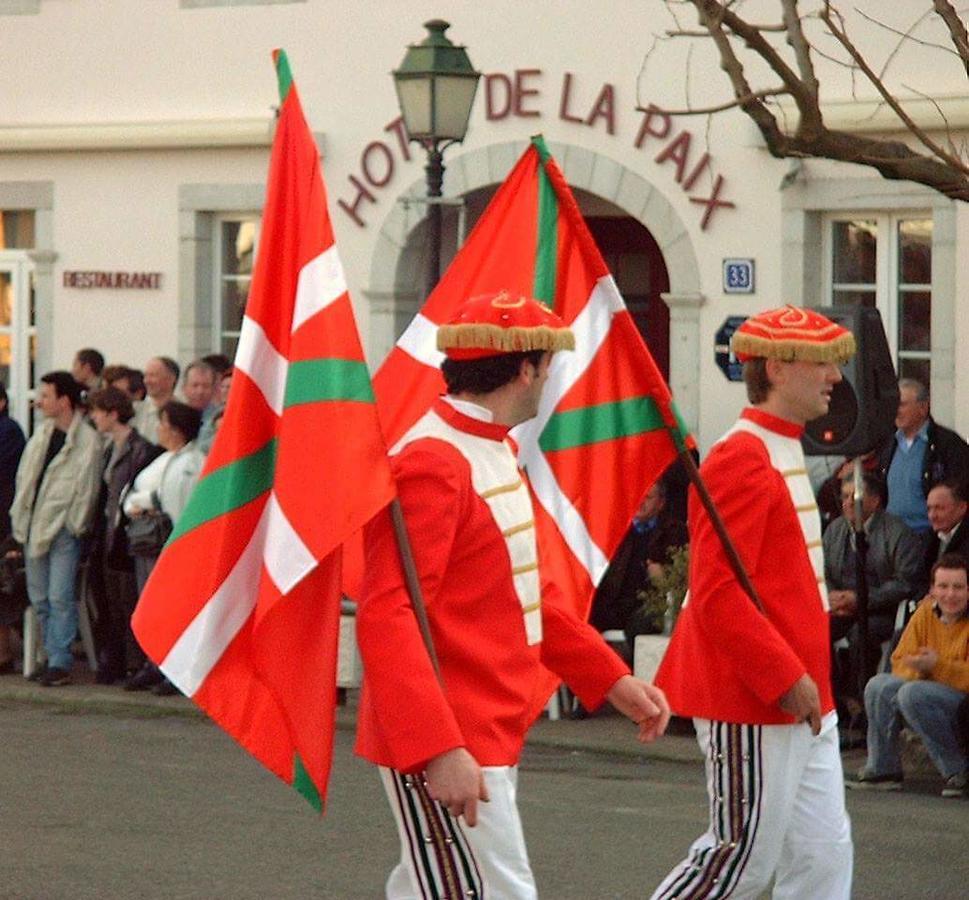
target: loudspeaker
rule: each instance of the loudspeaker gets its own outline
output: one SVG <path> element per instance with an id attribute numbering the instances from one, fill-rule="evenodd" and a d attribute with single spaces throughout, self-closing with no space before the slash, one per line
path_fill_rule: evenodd
<path id="1" fill-rule="evenodd" d="M 878 447 L 894 432 L 899 398 L 898 381 L 880 314 L 875 308 L 860 307 L 820 307 L 815 310 L 851 331 L 856 337 L 857 353 L 843 368 L 844 379 L 833 390 L 829 411 L 826 415 L 807 424 L 802 439 L 805 455 L 840 455 L 851 457 L 863 455 Z"/>

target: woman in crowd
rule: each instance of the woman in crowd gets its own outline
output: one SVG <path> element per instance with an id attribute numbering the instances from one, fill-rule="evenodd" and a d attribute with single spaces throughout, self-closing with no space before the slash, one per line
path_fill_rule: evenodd
<path id="1" fill-rule="evenodd" d="M 101 494 L 93 528 L 95 539 L 91 557 L 100 565 L 104 595 L 100 611 L 97 683 L 110 684 L 125 677 L 126 672 L 135 672 L 144 662 L 144 655 L 130 631 L 130 619 L 137 601 L 138 593 L 124 527 L 125 521 L 121 511 L 121 499 L 139 473 L 162 452 L 161 448 L 148 442 L 130 424 L 134 414 L 131 398 L 117 387 L 110 386 L 92 392 L 88 398 L 90 417 L 99 433 L 110 438 L 104 450 Z"/>
<path id="2" fill-rule="evenodd" d="M 171 523 L 175 523 L 184 509 L 203 465 L 204 456 L 195 443 L 201 424 L 201 412 L 179 401 L 169 401 L 160 410 L 158 433 L 158 442 L 166 450 L 139 474 L 123 502 L 124 513 L 131 519 L 152 515 L 167 515 Z M 151 688 L 155 694 L 172 694 L 177 692 L 152 663 L 148 662 L 124 685 L 127 690 L 143 690 Z M 135 554 L 133 550 L 137 587 L 140 595 L 161 550 L 160 546 L 147 553 Z"/>

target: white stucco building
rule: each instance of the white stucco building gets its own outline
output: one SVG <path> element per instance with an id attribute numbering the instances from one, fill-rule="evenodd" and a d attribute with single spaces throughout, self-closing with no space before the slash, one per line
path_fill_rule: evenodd
<path id="1" fill-rule="evenodd" d="M 487 3 L 292 0 L 0 0 L 0 373 L 10 386 L 13 411 L 24 421 L 34 377 L 49 369 L 68 367 L 78 347 L 97 346 L 109 360 L 141 367 L 150 355 L 167 354 L 182 360 L 234 347 L 258 230 L 277 94 L 270 51 L 286 48 L 308 118 L 320 141 L 334 225 L 370 362 L 377 366 L 422 300 L 424 153 L 404 140 L 390 74 L 429 18 L 446 18 L 483 77 L 466 141 L 446 154 L 445 261 L 535 132 L 542 132 L 567 176 L 624 294 L 703 449 L 730 423 L 742 401 L 742 385 L 728 380 L 716 361 L 717 332 L 727 319 L 783 303 L 867 302 L 880 308 L 899 370 L 931 379 L 934 414 L 964 434 L 969 431 L 969 369 L 958 364 L 960 347 L 969 346 L 969 207 L 912 184 L 889 182 L 858 166 L 772 160 L 750 121 L 736 110 L 713 117 L 669 117 L 642 109 L 718 103 L 731 95 L 709 47 L 699 44 L 688 63 L 686 41 L 653 43 L 672 24 L 660 0 L 612 0 L 608 3 L 494 0 Z M 930 95 L 943 107 L 956 141 L 969 125 L 965 69 L 945 53 L 914 43 L 894 56 L 890 81 Z M 877 133 L 897 127 L 883 108 L 854 99 L 847 72 L 820 61 L 827 122 Z M 888 55 L 898 38 L 855 17 L 864 48 L 878 60 Z M 732 294 L 724 274 L 728 259 L 754 263 L 752 292 Z M 907 28 L 915 14 L 863 1 L 893 26 Z M 944 136 L 936 106 L 924 99 L 913 106 L 915 116 Z M 917 34 L 945 42 L 947 36 L 930 18 Z"/>

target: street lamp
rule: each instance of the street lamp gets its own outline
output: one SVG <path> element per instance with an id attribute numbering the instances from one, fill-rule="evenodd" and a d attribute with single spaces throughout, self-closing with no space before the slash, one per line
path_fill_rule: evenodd
<path id="1" fill-rule="evenodd" d="M 436 287 L 440 275 L 441 239 L 441 198 L 444 169 L 443 152 L 447 147 L 464 139 L 480 73 L 474 70 L 463 45 L 454 45 L 444 34 L 450 24 L 438 18 L 424 23 L 429 35 L 418 44 L 410 44 L 400 66 L 393 74 L 400 109 L 410 141 L 421 143 L 427 153 L 426 175 L 428 203 L 429 261 L 427 273 L 427 295 Z"/>

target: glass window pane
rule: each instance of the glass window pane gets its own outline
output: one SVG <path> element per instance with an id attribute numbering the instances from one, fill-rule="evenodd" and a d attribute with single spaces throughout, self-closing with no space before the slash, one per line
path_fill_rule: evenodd
<path id="1" fill-rule="evenodd" d="M 923 358 L 914 358 L 900 357 L 898 361 L 898 372 L 900 378 L 912 378 L 919 381 L 927 387 L 931 392 L 930 377 L 930 360 Z"/>
<path id="2" fill-rule="evenodd" d="M 5 387 L 10 387 L 11 348 L 11 335 L 3 332 L 0 336 L 0 379 Z"/>
<path id="3" fill-rule="evenodd" d="M 221 331 L 237 331 L 241 330 L 248 294 L 250 282 L 249 278 L 243 278 L 223 281 L 222 288 L 222 308 Z"/>
<path id="4" fill-rule="evenodd" d="M 35 244 L 35 215 L 33 210 L 0 210 L 0 250 L 7 249 L 32 249 Z"/>
<path id="5" fill-rule="evenodd" d="M 235 359 L 237 349 L 239 340 L 238 336 L 231 336 L 223 335 L 221 339 L 221 352 L 228 356 L 231 359 Z"/>
<path id="6" fill-rule="evenodd" d="M 250 274 L 252 270 L 256 231 L 256 221 L 247 221 L 222 222 L 222 260 L 221 275 L 239 275 Z"/>
<path id="7" fill-rule="evenodd" d="M 31 390 L 36 386 L 36 369 L 37 347 L 37 335 L 32 333 L 29 337 L 29 366 L 28 385 Z"/>
<path id="8" fill-rule="evenodd" d="M 910 351 L 929 351 L 931 347 L 931 291 L 899 291 L 899 350 Z"/>
<path id="9" fill-rule="evenodd" d="M 898 224 L 899 258 L 899 284 L 931 284 L 932 226 L 932 219 L 901 220 Z"/>
<path id="10" fill-rule="evenodd" d="M 874 308 L 876 305 L 876 295 L 874 290 L 869 291 L 863 290 L 850 290 L 834 289 L 832 293 L 832 301 L 834 306 L 866 306 Z"/>
<path id="11" fill-rule="evenodd" d="M 0 271 L 0 327 L 7 327 L 11 326 L 14 300 L 12 280 L 10 272 Z"/>
<path id="12" fill-rule="evenodd" d="M 877 225 L 875 221 L 864 220 L 834 222 L 832 226 L 833 246 L 833 283 L 874 284 L 876 280 Z"/>

